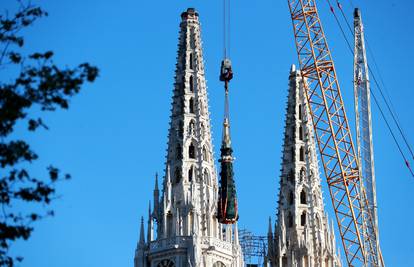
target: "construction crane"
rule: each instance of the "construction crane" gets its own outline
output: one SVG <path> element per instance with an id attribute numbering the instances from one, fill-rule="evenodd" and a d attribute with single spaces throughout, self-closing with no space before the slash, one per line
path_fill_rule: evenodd
<path id="1" fill-rule="evenodd" d="M 376 195 L 376 187 L 374 165 L 374 160 L 372 134 L 371 109 L 370 90 L 369 71 L 366 53 L 364 31 L 361 14 L 360 10 L 356 8 L 354 12 L 354 98 L 356 122 L 357 142 L 357 148 L 360 170 L 360 176 L 363 177 L 363 183 L 366 192 L 368 205 L 366 208 L 373 220 L 374 227 L 367 230 L 377 232 L 370 232 L 369 235 L 375 238 L 376 248 L 379 248 L 379 240 L 378 221 Z M 382 258 L 379 250 L 375 251 L 378 258 Z"/>
<path id="2" fill-rule="evenodd" d="M 322 26 L 317 9 L 315 0 L 288 0 L 297 52 L 301 74 L 304 79 L 304 86 L 308 105 L 312 119 L 322 163 L 326 178 L 348 266 L 385 266 L 376 252 L 380 250 L 376 242 L 376 230 L 370 232 L 370 229 L 376 229 L 371 213 L 366 211 L 368 202 L 360 172 L 359 161 L 355 150 L 347 117 L 333 61 Z"/>

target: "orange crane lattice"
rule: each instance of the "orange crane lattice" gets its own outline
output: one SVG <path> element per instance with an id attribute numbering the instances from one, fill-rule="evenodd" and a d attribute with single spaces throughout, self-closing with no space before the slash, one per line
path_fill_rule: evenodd
<path id="1" fill-rule="evenodd" d="M 359 169 L 359 164 L 352 139 L 351 133 L 334 65 L 318 13 L 315 0 L 288 0 L 292 21 L 297 52 L 309 109 L 312 118 L 319 150 L 331 197 L 345 253 L 348 266 L 384 266 L 381 260 L 379 260 L 376 253 L 376 243 L 366 230 L 375 226 L 369 212 L 364 209 L 367 205 L 367 200 Z"/>

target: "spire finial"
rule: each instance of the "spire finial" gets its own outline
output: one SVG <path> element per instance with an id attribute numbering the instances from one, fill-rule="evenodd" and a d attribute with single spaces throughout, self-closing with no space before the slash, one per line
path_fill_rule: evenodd
<path id="1" fill-rule="evenodd" d="M 273 236 L 272 229 L 272 221 L 270 215 L 269 217 L 268 232 L 268 236 L 271 237 Z"/>
<path id="2" fill-rule="evenodd" d="M 153 190 L 159 190 L 158 185 L 158 172 L 156 172 L 155 175 L 155 189 Z"/>

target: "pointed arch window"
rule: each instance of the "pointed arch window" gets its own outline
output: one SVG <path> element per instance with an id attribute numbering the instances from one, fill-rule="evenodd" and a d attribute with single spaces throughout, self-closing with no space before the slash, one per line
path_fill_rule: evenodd
<path id="1" fill-rule="evenodd" d="M 189 81 L 189 90 L 192 92 L 194 92 L 194 81 L 193 76 L 190 76 Z"/>
<path id="2" fill-rule="evenodd" d="M 205 146 L 203 148 L 202 154 L 203 152 L 203 160 L 208 162 L 209 160 L 208 156 L 208 152 Z"/>
<path id="3" fill-rule="evenodd" d="M 290 191 L 289 194 L 289 205 L 293 205 L 294 201 L 294 195 L 292 191 Z"/>
<path id="4" fill-rule="evenodd" d="M 181 172 L 179 168 L 177 167 L 175 168 L 174 177 L 175 183 L 179 183 L 181 180 Z"/>
<path id="5" fill-rule="evenodd" d="M 195 131 L 195 124 L 194 120 L 192 120 L 189 122 L 188 129 L 188 136 L 194 135 Z"/>
<path id="6" fill-rule="evenodd" d="M 193 143 L 191 143 L 189 147 L 188 154 L 189 158 L 191 159 L 195 159 L 195 147 Z"/>
<path id="7" fill-rule="evenodd" d="M 299 120 L 302 120 L 302 114 L 303 110 L 301 109 L 303 109 L 301 104 L 300 104 L 298 109 L 299 115 L 298 113 Z"/>
<path id="8" fill-rule="evenodd" d="M 293 126 L 292 129 L 292 140 L 295 140 L 296 134 L 296 126 Z"/>
<path id="9" fill-rule="evenodd" d="M 302 189 L 301 193 L 300 194 L 300 203 L 303 204 L 307 204 L 307 198 L 305 189 Z"/>
<path id="10" fill-rule="evenodd" d="M 300 161 L 302 161 L 303 162 L 305 158 L 305 150 L 303 146 L 301 146 L 300 151 Z"/>
<path id="11" fill-rule="evenodd" d="M 299 128 L 299 140 L 302 140 L 303 142 L 304 138 L 304 134 L 302 125 L 300 125 Z"/>
<path id="12" fill-rule="evenodd" d="M 300 182 L 304 182 L 305 181 L 306 173 L 306 169 L 303 167 L 300 172 Z"/>
<path id="13" fill-rule="evenodd" d="M 307 217 L 306 211 L 303 211 L 302 215 L 301 213 L 301 226 L 305 226 L 306 225 L 306 221 Z"/>
<path id="14" fill-rule="evenodd" d="M 192 182 L 194 174 L 194 168 L 195 167 L 191 166 L 188 172 L 188 181 L 191 182 Z"/>
<path id="15" fill-rule="evenodd" d="M 290 228 L 293 227 L 293 217 L 291 213 L 292 212 L 288 212 L 288 219 L 287 217 L 288 221 L 287 219 L 288 223 L 288 227 Z"/>
<path id="16" fill-rule="evenodd" d="M 194 99 L 191 97 L 189 100 L 189 111 L 190 113 L 194 113 Z"/>
<path id="17" fill-rule="evenodd" d="M 180 144 L 177 144 L 176 151 L 176 159 L 181 160 L 182 158 L 182 148 Z"/>
<path id="18" fill-rule="evenodd" d="M 190 53 L 189 62 L 189 67 L 192 71 L 193 67 L 193 53 Z"/>
<path id="19" fill-rule="evenodd" d="M 180 121 L 178 126 L 178 130 L 177 128 L 178 132 L 179 138 L 183 138 L 184 132 L 184 125 L 183 121 Z"/>

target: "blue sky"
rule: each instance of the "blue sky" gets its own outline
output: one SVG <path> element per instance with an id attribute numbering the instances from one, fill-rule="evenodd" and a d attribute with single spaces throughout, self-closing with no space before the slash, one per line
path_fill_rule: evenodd
<path id="1" fill-rule="evenodd" d="M 219 146 L 223 108 L 222 84 L 218 81 L 219 66 L 222 55 L 222 1 L 142 1 L 124 0 L 112 1 L 73 0 L 69 1 L 42 1 L 42 5 L 49 13 L 49 17 L 41 20 L 26 32 L 26 52 L 53 49 L 56 62 L 64 66 L 71 66 L 86 61 L 98 66 L 101 70 L 99 79 L 73 100 L 70 110 L 47 114 L 45 119 L 51 130 L 30 134 L 21 132 L 32 144 L 41 157 L 32 167 L 33 173 L 42 174 L 50 162 L 73 175 L 73 179 L 58 186 L 60 197 L 53 205 L 57 216 L 38 223 L 31 239 L 26 242 L 20 242 L 13 247 L 13 252 L 26 257 L 21 266 L 63 267 L 68 266 L 89 267 L 133 266 L 133 256 L 138 237 L 140 216 L 147 214 L 148 201 L 151 199 L 155 172 L 163 173 L 180 16 L 187 7 L 196 7 L 200 14 L 216 159 Z M 232 82 L 231 110 L 233 143 L 236 159 L 235 168 L 240 206 L 240 226 L 262 235 L 266 232 L 268 215 L 275 215 L 289 68 L 297 60 L 287 2 L 273 0 L 249 1 L 233 1 L 231 54 L 235 76 Z M 403 126 L 410 141 L 414 132 L 410 97 L 412 93 L 411 69 L 414 56 L 409 50 L 414 41 L 412 12 L 414 5 L 412 0 L 376 1 L 352 0 L 354 4 L 361 7 L 367 35 Z M 414 182 L 408 173 L 377 110 L 373 106 L 373 123 L 381 240 L 384 257 L 388 266 L 411 266 L 414 234 L 412 204 Z M 336 65 L 349 117 L 353 122 L 352 59 L 325 1 L 318 1 L 322 19 Z M 349 2 L 342 2 L 351 21 L 352 11 Z M 329 196 L 324 194 L 329 215 L 333 218 Z M 1 10 L 14 5 L 14 0 L 0 3 Z M 324 179 L 323 188 L 327 192 Z"/>

